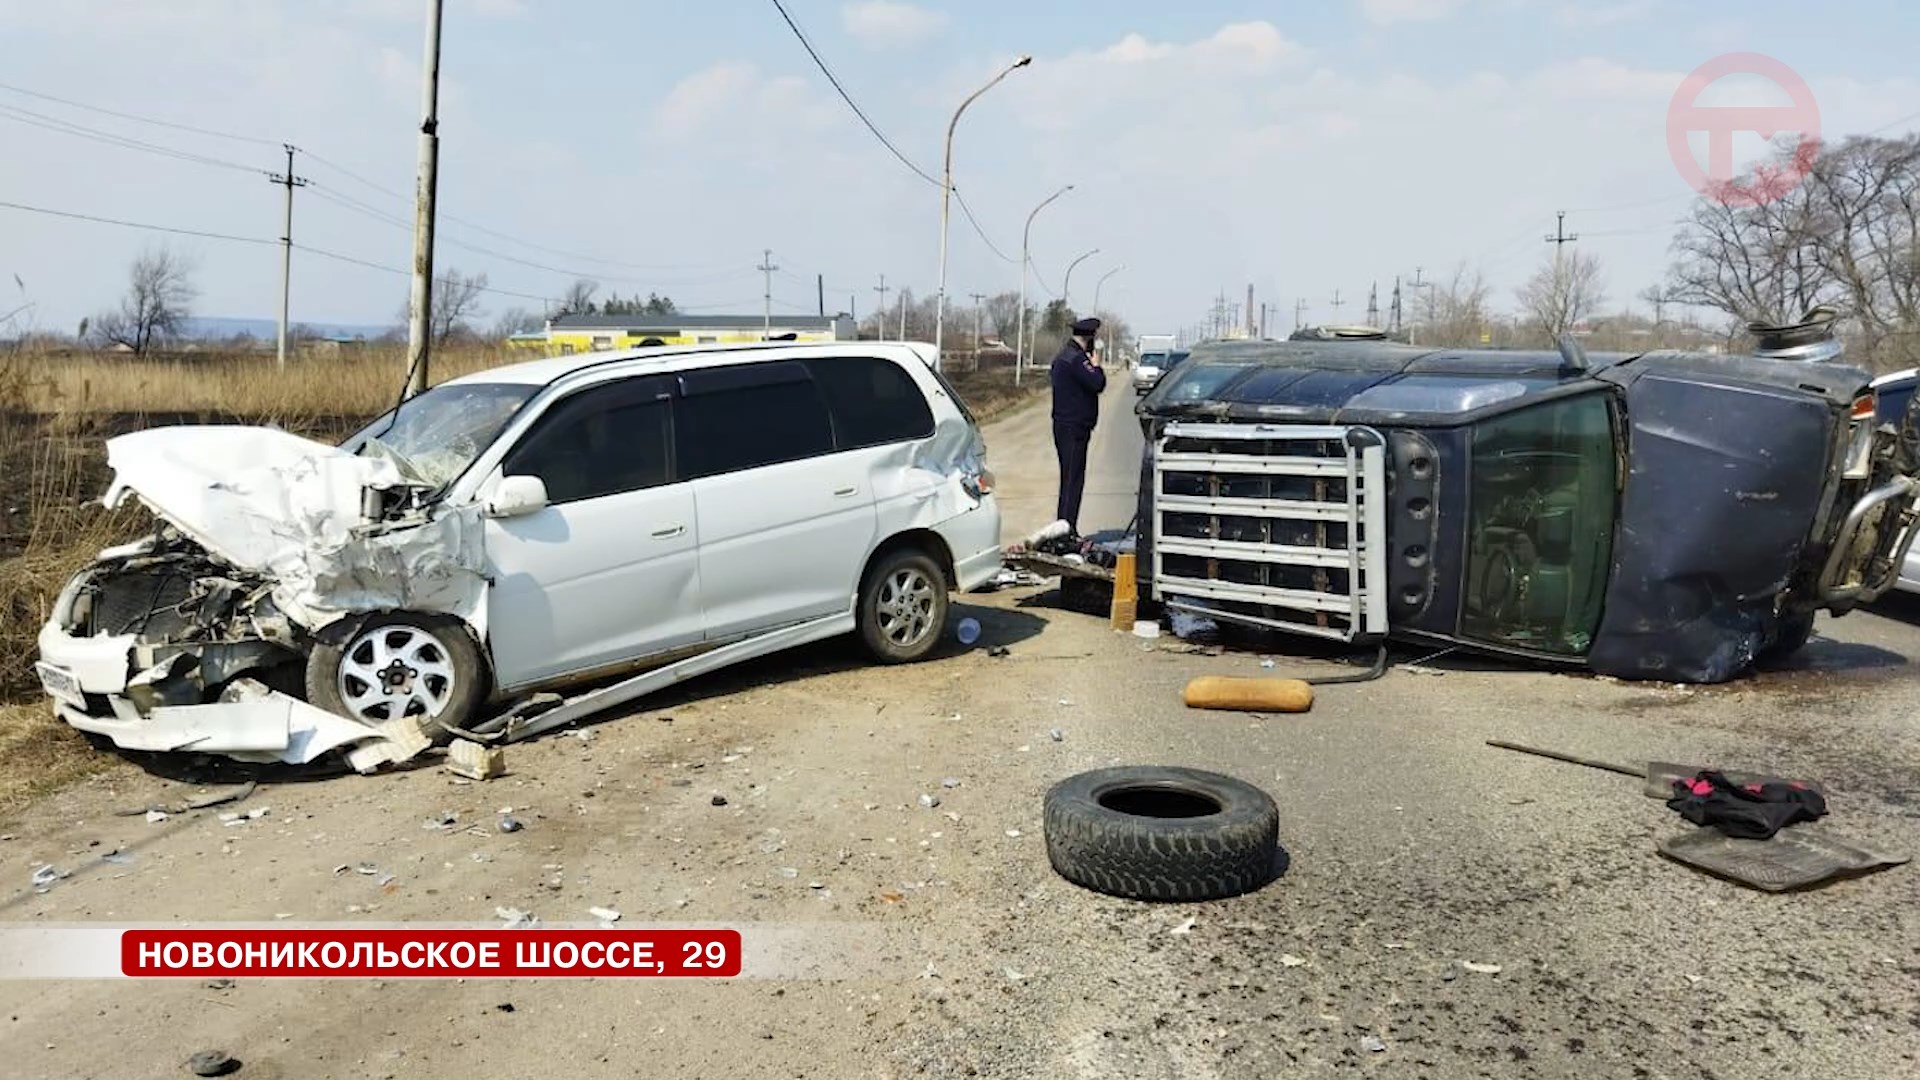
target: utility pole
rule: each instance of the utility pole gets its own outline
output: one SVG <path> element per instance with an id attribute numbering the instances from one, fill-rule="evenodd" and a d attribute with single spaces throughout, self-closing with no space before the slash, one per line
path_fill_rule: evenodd
<path id="1" fill-rule="evenodd" d="M 1245 328 L 1249 338 L 1254 337 L 1256 328 L 1254 318 L 1254 285 L 1250 282 L 1247 287 L 1247 298 L 1245 310 Z"/>
<path id="2" fill-rule="evenodd" d="M 1337 325 L 1339 321 L 1339 312 L 1346 302 L 1341 299 L 1340 291 L 1335 289 L 1331 303 L 1334 313 L 1334 317 L 1333 321 Z"/>
<path id="3" fill-rule="evenodd" d="M 1304 298 L 1300 298 L 1296 300 L 1295 309 L 1295 327 L 1296 331 L 1304 328 L 1304 317 L 1306 305 Z"/>
<path id="4" fill-rule="evenodd" d="M 821 317 L 825 317 L 824 300 L 824 274 L 817 274 L 816 281 L 817 285 L 818 313 Z"/>
<path id="5" fill-rule="evenodd" d="M 771 262 L 771 249 L 763 249 L 763 262 L 756 268 L 764 274 L 765 286 L 763 294 L 763 341 L 770 337 L 771 319 L 771 274 L 779 268 Z"/>
<path id="6" fill-rule="evenodd" d="M 420 127 L 412 279 L 409 306 L 409 332 L 407 397 L 424 391 L 429 382 L 430 323 L 437 180 L 437 105 L 443 0 L 428 0 L 423 77 L 423 118 Z"/>
<path id="7" fill-rule="evenodd" d="M 1556 234 L 1545 236 L 1546 242 L 1555 244 L 1555 255 L 1556 275 L 1561 261 L 1562 253 L 1565 245 L 1578 240 L 1579 236 L 1566 234 L 1564 226 L 1567 212 L 1563 210 L 1557 212 Z"/>
<path id="8" fill-rule="evenodd" d="M 884 331 L 886 322 L 887 306 L 886 297 L 890 289 L 886 284 L 886 275 L 882 273 L 879 277 L 879 283 L 874 289 L 880 296 L 880 301 L 876 311 L 877 336 L 879 340 L 886 341 Z"/>
<path id="9" fill-rule="evenodd" d="M 291 144 L 284 144 L 288 162 L 285 174 L 268 176 L 272 182 L 283 185 L 285 189 L 284 220 L 282 241 L 283 253 L 277 347 L 277 366 L 284 369 L 287 353 L 290 289 L 291 238 L 294 188 L 307 186 L 308 180 L 294 175 L 294 155 L 297 148 Z"/>
<path id="10" fill-rule="evenodd" d="M 1400 276 L 1396 274 L 1392 296 L 1389 325 L 1390 332 L 1395 334 L 1399 333 L 1402 327 L 1402 296 Z"/>
<path id="11" fill-rule="evenodd" d="M 1370 284 L 1370 289 L 1367 313 L 1367 326 L 1377 328 L 1379 311 L 1378 307 L 1377 286 L 1377 281 Z"/>
<path id="12" fill-rule="evenodd" d="M 898 292 L 899 297 L 900 341 L 907 341 L 907 300 L 908 290 L 902 287 Z"/>
<path id="13" fill-rule="evenodd" d="M 981 345 L 983 325 L 983 306 L 984 294 L 972 293 L 969 297 L 974 301 L 976 317 L 976 329 L 974 345 L 974 366 L 977 371 L 981 352 Z"/>

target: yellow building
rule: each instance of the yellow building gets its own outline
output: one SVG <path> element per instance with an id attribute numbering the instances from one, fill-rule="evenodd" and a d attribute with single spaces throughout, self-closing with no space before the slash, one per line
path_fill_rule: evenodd
<path id="1" fill-rule="evenodd" d="M 677 315 L 563 315 L 549 320 L 545 335 L 524 335 L 512 344 L 522 347 L 543 345 L 550 356 L 658 345 L 736 344 L 775 340 L 810 342 L 852 340 L 858 338 L 854 320 L 849 316 L 776 316 L 769 327 L 764 316 Z"/>

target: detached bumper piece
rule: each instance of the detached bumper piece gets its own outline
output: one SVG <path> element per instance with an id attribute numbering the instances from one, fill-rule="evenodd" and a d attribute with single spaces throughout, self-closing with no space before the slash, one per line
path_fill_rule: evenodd
<path id="1" fill-rule="evenodd" d="M 1365 427 L 1274 424 L 1173 423 L 1165 429 L 1154 456 L 1152 583 L 1155 594 L 1167 608 L 1237 623 L 1343 641 L 1382 636 L 1387 632 L 1387 573 L 1385 445 L 1379 433 Z"/>
<path id="2" fill-rule="evenodd" d="M 263 763 L 308 764 L 333 750 L 345 748 L 348 762 L 362 774 L 413 757 L 428 745 L 427 737 L 410 724 L 381 729 L 341 717 L 269 688 L 249 678 L 234 681 L 217 703 L 155 706 L 144 714 L 124 695 L 107 696 L 113 715 L 104 717 L 61 701 L 56 706 L 59 716 L 73 728 L 105 736 L 123 749 L 148 752 L 194 752 L 223 755 L 236 760 Z"/>

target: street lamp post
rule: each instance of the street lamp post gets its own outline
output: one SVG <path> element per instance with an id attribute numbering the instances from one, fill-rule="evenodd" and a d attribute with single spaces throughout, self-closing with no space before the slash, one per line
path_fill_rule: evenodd
<path id="1" fill-rule="evenodd" d="M 1067 184 L 1036 206 L 1027 219 L 1023 233 L 1018 321 L 1015 351 L 1015 377 L 1016 387 L 1020 384 L 1022 372 L 1027 363 L 1025 349 L 1026 293 L 1027 279 L 1030 260 L 1029 252 L 1031 227 L 1034 219 L 1045 206 L 1073 189 L 1073 185 Z"/>
<path id="2" fill-rule="evenodd" d="M 940 234 L 940 261 L 936 308 L 936 323 L 934 365 L 936 371 L 941 369 L 948 253 L 949 208 L 952 189 L 952 147 L 955 130 L 962 114 L 974 101 L 1013 71 L 1032 63 L 1032 56 L 1023 54 L 1013 63 L 963 101 L 952 117 L 946 137 L 942 186 Z"/>
<path id="3" fill-rule="evenodd" d="M 1071 312 L 1070 293 L 1070 284 L 1072 271 L 1080 263 L 1100 252 L 1097 248 L 1089 251 L 1076 258 L 1068 265 L 1063 282 L 1062 299 L 1066 311 Z"/>
<path id="4" fill-rule="evenodd" d="M 1124 263 L 1106 272 L 1097 280 L 1093 311 L 1096 317 L 1101 317 L 1101 310 L 1099 298 L 1105 281 L 1127 268 Z M 1111 352 L 1111 329 L 1108 325 L 1106 336 L 1106 346 L 1102 351 L 1103 355 Z"/>

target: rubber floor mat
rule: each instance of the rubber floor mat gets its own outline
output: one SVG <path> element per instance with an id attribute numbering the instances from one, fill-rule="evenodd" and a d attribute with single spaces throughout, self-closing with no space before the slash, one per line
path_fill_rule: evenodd
<path id="1" fill-rule="evenodd" d="M 1701 870 L 1770 892 L 1781 892 L 1801 888 L 1839 877 L 1908 863 L 1910 856 L 1885 854 L 1864 848 L 1818 827 L 1800 826 L 1781 830 L 1768 840 L 1735 839 L 1705 827 L 1666 838 L 1657 846 L 1661 854 Z"/>

